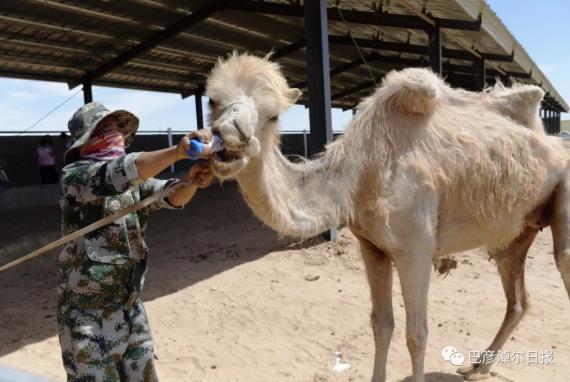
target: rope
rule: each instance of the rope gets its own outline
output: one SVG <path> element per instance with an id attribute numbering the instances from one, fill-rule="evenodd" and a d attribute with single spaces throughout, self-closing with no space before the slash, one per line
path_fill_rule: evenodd
<path id="1" fill-rule="evenodd" d="M 61 103 L 47 113 L 34 123 L 27 128 L 20 132 L 18 135 L 19 136 L 25 133 L 30 130 L 37 125 L 42 121 L 61 107 L 73 98 L 83 90 L 84 89 L 80 89 L 77 91 Z"/>
<path id="2" fill-rule="evenodd" d="M 422 62 L 421 60 L 420 66 L 423 67 L 425 63 L 427 58 L 428 58 L 430 49 L 434 42 L 436 37 L 434 36 L 430 36 L 429 42 L 425 52 L 422 57 Z M 430 64 L 431 66 L 431 63 Z"/>
<path id="3" fill-rule="evenodd" d="M 336 7 L 338 13 L 343 22 L 347 28 L 348 30 L 348 34 L 357 50 L 360 57 L 367 69 L 369 74 L 371 77 L 375 85 L 379 85 L 374 75 L 371 67 L 366 60 L 361 50 L 356 41 L 352 35 L 351 30 L 348 24 L 345 19 L 343 14 L 340 8 Z"/>
<path id="4" fill-rule="evenodd" d="M 69 234 L 30 253 L 0 267 L 0 272 L 4 271 L 26 261 L 41 255 L 49 251 L 67 243 L 95 230 L 113 222 L 118 219 L 146 207 L 160 199 L 166 198 L 180 188 L 187 186 L 193 182 L 182 181 L 173 186 L 163 190 L 114 214 L 108 216 L 85 227 Z"/>

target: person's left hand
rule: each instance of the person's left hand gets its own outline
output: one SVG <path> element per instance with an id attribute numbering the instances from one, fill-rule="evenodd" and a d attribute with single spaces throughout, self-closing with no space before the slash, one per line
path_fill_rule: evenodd
<path id="1" fill-rule="evenodd" d="M 202 129 L 193 131 L 188 134 L 181 139 L 176 149 L 177 153 L 179 159 L 183 159 L 187 158 L 187 153 L 190 147 L 190 140 L 196 139 L 205 144 L 207 144 L 212 138 L 212 134 L 210 130 Z M 204 156 L 211 154 L 205 151 Z"/>
<path id="2" fill-rule="evenodd" d="M 208 187 L 211 183 L 214 176 L 211 168 L 209 162 L 205 161 L 200 161 L 192 166 L 185 177 L 186 181 L 188 181 L 200 188 L 204 188 Z"/>

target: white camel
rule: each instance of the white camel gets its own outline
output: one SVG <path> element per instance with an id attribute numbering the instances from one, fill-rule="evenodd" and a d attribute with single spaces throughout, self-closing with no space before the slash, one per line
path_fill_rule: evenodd
<path id="1" fill-rule="evenodd" d="M 347 224 L 359 241 L 371 291 L 375 358 L 372 382 L 384 381 L 387 355 L 394 325 L 392 306 L 392 263 L 399 274 L 406 311 L 406 337 L 412 363 L 413 381 L 424 381 L 424 358 L 427 336 L 427 299 L 432 263 L 450 254 L 485 245 L 497 264 L 507 299 L 507 311 L 503 322 L 488 350 L 497 351 L 506 342 L 528 306 L 524 282 L 524 264 L 527 251 L 540 228 L 552 225 L 555 259 L 566 288 L 570 294 L 570 182 L 567 172 L 567 154 L 557 142 L 545 134 L 537 111 L 544 92 L 538 87 L 522 85 L 511 89 L 500 88 L 484 93 L 473 93 L 451 88 L 427 69 L 408 69 L 389 73 L 371 96 L 362 101 L 343 137 L 328 145 L 325 152 L 313 160 L 292 164 L 279 151 L 278 116 L 298 99 L 301 91 L 289 88 L 277 65 L 266 58 L 235 54 L 218 63 L 209 76 L 206 93 L 210 100 L 210 122 L 213 132 L 222 136 L 226 150 L 213 157 L 212 164 L 218 177 L 236 179 L 247 203 L 263 222 L 284 235 L 310 237 L 338 224 Z M 459 371 L 470 381 L 488 377 L 491 364 L 486 360 Z"/>

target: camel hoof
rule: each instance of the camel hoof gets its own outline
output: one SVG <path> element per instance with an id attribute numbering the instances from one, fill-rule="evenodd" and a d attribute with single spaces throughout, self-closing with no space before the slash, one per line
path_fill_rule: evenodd
<path id="1" fill-rule="evenodd" d="M 456 372 L 461 375 L 466 375 L 474 371 L 478 365 L 474 364 L 470 364 L 470 365 L 465 366 L 457 369 Z"/>
<path id="2" fill-rule="evenodd" d="M 491 376 L 491 374 L 489 372 L 485 373 L 478 372 L 475 370 L 464 377 L 468 381 L 478 381 L 490 378 Z"/>

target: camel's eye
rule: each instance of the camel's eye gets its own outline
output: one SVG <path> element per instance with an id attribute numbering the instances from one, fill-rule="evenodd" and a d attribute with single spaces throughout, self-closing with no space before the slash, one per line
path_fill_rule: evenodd
<path id="1" fill-rule="evenodd" d="M 278 120 L 278 116 L 273 116 L 275 117 L 272 117 L 268 120 L 272 122 L 277 122 Z"/>
<path id="2" fill-rule="evenodd" d="M 217 104 L 213 99 L 209 99 L 208 103 L 211 108 L 215 107 Z"/>

